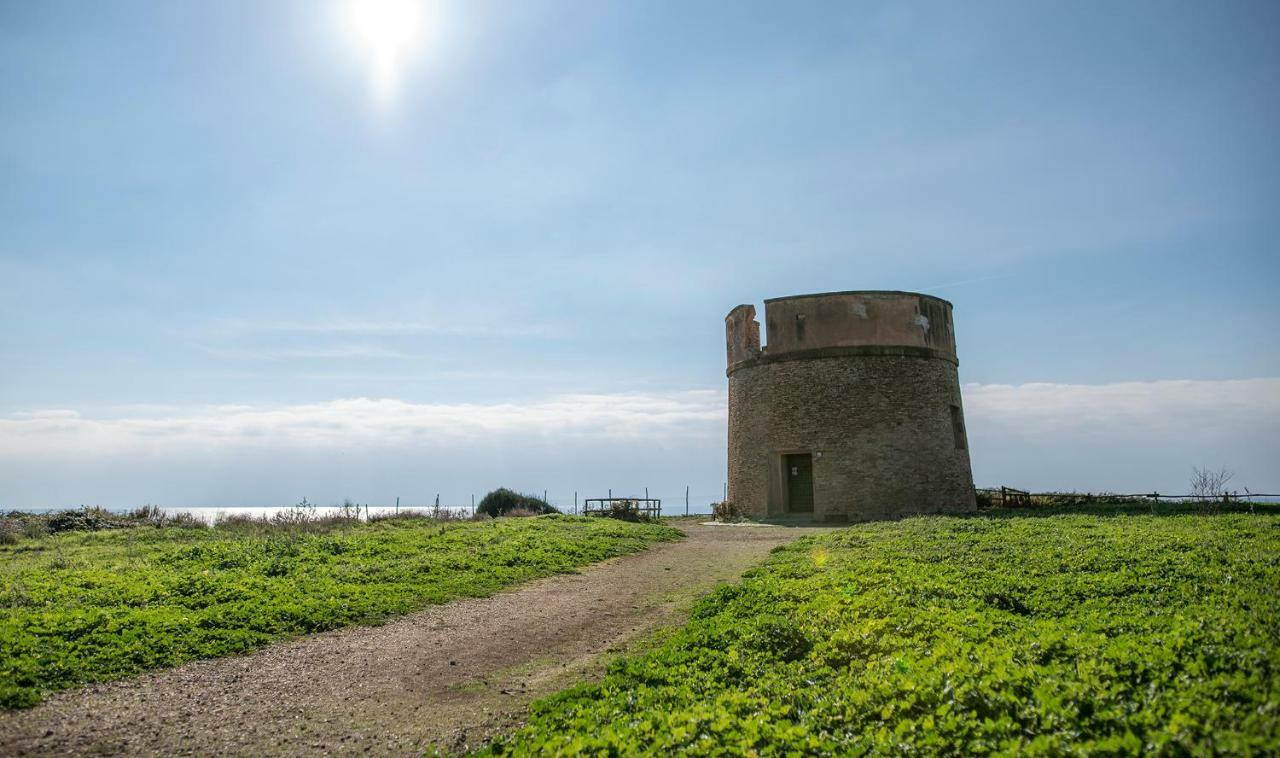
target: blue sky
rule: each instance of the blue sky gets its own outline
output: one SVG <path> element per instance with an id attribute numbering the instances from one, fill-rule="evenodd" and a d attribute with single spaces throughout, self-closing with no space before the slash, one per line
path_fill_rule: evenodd
<path id="1" fill-rule="evenodd" d="M 724 471 L 723 316 L 735 304 L 800 292 L 877 288 L 930 291 L 953 301 L 978 483 L 1085 489 L 1179 489 L 1197 464 L 1232 466 L 1240 485 L 1274 489 L 1280 432 L 1280 250 L 1280 6 L 1270 2 L 1194 3 L 422 3 L 420 37 L 402 59 L 393 95 L 372 91 L 368 53 L 352 43 L 346 2 L 0 2 L 0 490 L 0 506 L 261 504 L 311 500 L 464 499 L 500 484 L 571 498 L 572 490 L 718 494 Z"/>

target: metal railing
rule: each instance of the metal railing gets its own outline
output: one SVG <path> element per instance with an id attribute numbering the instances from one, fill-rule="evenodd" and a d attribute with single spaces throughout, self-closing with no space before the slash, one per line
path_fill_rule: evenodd
<path id="1" fill-rule="evenodd" d="M 622 497 L 608 497 L 604 498 L 588 498 L 583 500 L 582 515 L 633 515 L 650 518 L 661 518 L 661 499 L 654 498 Z"/>

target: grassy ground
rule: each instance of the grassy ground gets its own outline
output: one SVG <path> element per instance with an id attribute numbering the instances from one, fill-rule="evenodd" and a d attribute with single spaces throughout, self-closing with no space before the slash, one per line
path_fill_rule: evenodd
<path id="1" fill-rule="evenodd" d="M 1027 753 L 1032 754 L 1276 754 L 1280 742 L 1280 515 L 1095 514 L 918 518 L 857 526 L 781 548 L 764 566 L 699 603 L 688 626 L 650 653 L 618 661 L 600 684 L 582 685 L 535 704 L 528 727 L 490 748 L 495 753 L 559 752 L 741 754 Z"/>
<path id="2" fill-rule="evenodd" d="M 35 537 L 0 547 L 0 707 L 32 706 L 46 692 L 88 682 L 109 680 L 192 660 L 247 651 L 284 637 L 381 620 L 460 597 L 484 596 L 510 584 L 643 549 L 654 541 L 678 538 L 679 532 L 668 527 L 598 519 L 550 516 L 480 522 L 435 522 L 423 519 L 389 520 L 373 524 L 349 523 L 320 528 L 243 524 L 211 529 L 139 528 Z"/>

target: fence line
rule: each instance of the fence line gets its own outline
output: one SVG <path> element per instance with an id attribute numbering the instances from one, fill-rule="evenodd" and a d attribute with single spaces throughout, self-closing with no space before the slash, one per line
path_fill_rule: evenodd
<path id="1" fill-rule="evenodd" d="M 1126 494 L 1122 493 L 1109 493 L 1047 492 L 1035 493 L 1006 486 L 995 488 L 977 488 L 976 492 L 988 494 L 993 504 L 1003 507 L 1027 507 L 1035 505 L 1035 499 L 1072 500 L 1078 502 L 1149 502 L 1157 503 L 1162 500 L 1171 501 L 1211 501 L 1224 503 L 1247 502 L 1263 498 L 1280 498 L 1280 494 L 1255 493 L 1251 492 L 1240 493 L 1236 491 L 1213 494 L 1163 494 L 1156 492 Z"/>
<path id="2" fill-rule="evenodd" d="M 566 497 L 563 501 L 549 497 L 549 490 L 544 489 L 543 500 L 567 514 L 573 515 L 586 514 L 585 505 L 589 499 L 593 504 L 592 513 L 599 511 L 598 502 L 602 500 L 653 502 L 668 501 L 663 514 L 670 516 L 681 515 L 681 508 L 670 504 L 683 501 L 683 515 L 706 515 L 711 513 L 714 505 L 723 498 L 721 493 L 693 493 L 691 486 L 687 485 L 684 492 L 676 495 L 651 494 L 648 487 L 643 488 L 644 496 L 615 496 L 612 488 L 607 488 L 605 498 L 583 498 L 580 490 L 573 490 L 572 500 Z M 435 510 L 456 511 L 473 515 L 477 512 L 478 501 L 476 495 L 471 494 L 470 503 L 450 504 L 441 501 L 439 495 L 425 505 L 414 505 L 406 502 L 398 495 L 396 502 L 400 510 L 421 512 Z M 381 510 L 390 510 L 392 506 L 375 506 Z M 342 506 L 319 506 L 323 508 Z M 260 506 L 272 508 L 281 506 Z"/>

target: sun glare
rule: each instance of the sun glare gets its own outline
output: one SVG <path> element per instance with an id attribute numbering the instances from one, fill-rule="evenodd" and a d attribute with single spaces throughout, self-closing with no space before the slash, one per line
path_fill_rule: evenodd
<path id="1" fill-rule="evenodd" d="M 399 90 L 405 69 L 419 50 L 425 30 L 424 10 L 422 0 L 348 0 L 344 22 L 353 42 L 370 68 L 372 94 L 378 102 L 385 103 L 393 99 Z"/>

